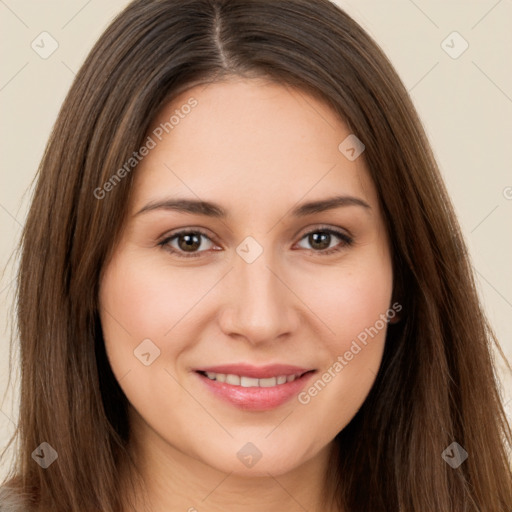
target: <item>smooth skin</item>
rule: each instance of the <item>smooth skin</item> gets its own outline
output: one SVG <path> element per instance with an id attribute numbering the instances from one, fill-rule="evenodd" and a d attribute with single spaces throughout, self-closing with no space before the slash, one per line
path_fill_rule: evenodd
<path id="1" fill-rule="evenodd" d="M 145 480 L 152 512 L 187 511 L 245 511 L 258 512 L 319 510 L 333 439 L 351 420 L 368 395 L 382 359 L 386 331 L 385 327 L 305 405 L 295 397 L 272 411 L 245 411 L 212 395 L 193 368 L 243 362 L 258 366 L 277 363 L 290 364 L 317 370 L 313 383 L 343 355 L 362 331 L 374 325 L 391 306 L 393 280 L 390 248 L 377 195 L 362 156 L 351 162 L 337 147 L 351 132 L 328 106 L 305 92 L 260 79 L 231 78 L 225 82 L 193 87 L 164 107 L 148 134 L 194 97 L 198 104 L 157 143 L 134 171 L 134 187 L 124 228 L 111 259 L 104 266 L 100 286 L 100 313 L 107 354 L 114 373 L 130 403 L 130 419 L 133 432 L 132 449 Z M 175 198 L 215 202 L 228 213 L 222 218 L 161 207 L 139 212 L 148 205 Z M 369 205 L 350 204 L 304 216 L 292 216 L 293 209 L 307 202 L 327 199 L 337 195 L 352 196 Z M 145 338 L 159 348 L 161 354 L 147 367 L 133 353 Z M 239 255 L 236 249 L 250 235 L 264 251 L 251 264 Z M 249 441 L 263 454 L 256 464 L 248 468 L 236 455 Z M 176 231 L 202 229 L 192 249 Z M 325 235 L 325 229 L 337 230 L 354 241 L 349 245 L 337 234 Z"/>

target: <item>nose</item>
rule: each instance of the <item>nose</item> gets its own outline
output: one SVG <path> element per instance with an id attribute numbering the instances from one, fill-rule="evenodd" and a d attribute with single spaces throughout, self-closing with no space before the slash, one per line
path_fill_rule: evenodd
<path id="1" fill-rule="evenodd" d="M 248 263 L 241 258 L 235 258 L 234 268 L 229 274 L 224 285 L 226 291 L 223 295 L 223 310 L 220 315 L 220 326 L 223 332 L 231 337 L 244 338 L 251 344 L 271 343 L 293 333 L 299 324 L 299 306 L 300 302 L 287 282 L 286 275 L 269 256 L 270 251 L 263 251 L 259 258 L 252 263 Z"/>

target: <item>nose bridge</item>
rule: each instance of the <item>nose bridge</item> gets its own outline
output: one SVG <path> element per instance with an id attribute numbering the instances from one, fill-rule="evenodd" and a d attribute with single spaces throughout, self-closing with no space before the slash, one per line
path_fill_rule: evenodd
<path id="1" fill-rule="evenodd" d="M 243 335 L 252 342 L 263 341 L 271 341 L 284 333 L 289 332 L 293 327 L 293 295 L 282 282 L 279 276 L 278 264 L 272 259 L 272 251 L 264 250 L 253 260 L 236 256 L 233 270 L 230 274 L 227 307 L 228 311 L 224 317 L 225 321 L 223 328 L 227 333 Z"/>

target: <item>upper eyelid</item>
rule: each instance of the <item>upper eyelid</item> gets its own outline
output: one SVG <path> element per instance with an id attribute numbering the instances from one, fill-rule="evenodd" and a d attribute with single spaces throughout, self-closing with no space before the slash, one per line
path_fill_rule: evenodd
<path id="1" fill-rule="evenodd" d="M 181 228 L 176 231 L 166 234 L 161 237 L 162 242 L 171 240 L 182 234 L 194 233 L 198 233 L 207 238 L 211 241 L 215 243 L 215 237 L 210 235 L 208 231 L 203 228 L 191 227 L 193 228 Z"/>

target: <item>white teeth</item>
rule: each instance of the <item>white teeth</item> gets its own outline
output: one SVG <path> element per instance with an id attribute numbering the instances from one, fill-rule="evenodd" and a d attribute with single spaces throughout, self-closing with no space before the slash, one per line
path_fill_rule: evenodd
<path id="1" fill-rule="evenodd" d="M 271 387 L 277 385 L 277 378 L 275 377 L 270 377 L 272 378 L 267 378 L 259 379 L 259 386 L 262 387 Z"/>
<path id="2" fill-rule="evenodd" d="M 240 377 L 236 375 L 231 374 L 227 374 L 226 377 L 226 381 L 224 381 L 228 384 L 240 386 Z"/>
<path id="3" fill-rule="evenodd" d="M 240 385 L 243 387 L 252 387 L 259 386 L 259 381 L 257 378 L 253 378 L 242 376 L 240 379 Z"/>
<path id="4" fill-rule="evenodd" d="M 288 382 L 292 382 L 301 376 L 301 374 L 285 376 L 287 375 L 259 379 L 246 376 L 240 376 L 232 374 L 226 374 L 211 372 L 205 372 L 209 379 L 227 383 L 227 384 L 245 387 L 271 387 L 284 384 Z"/>

